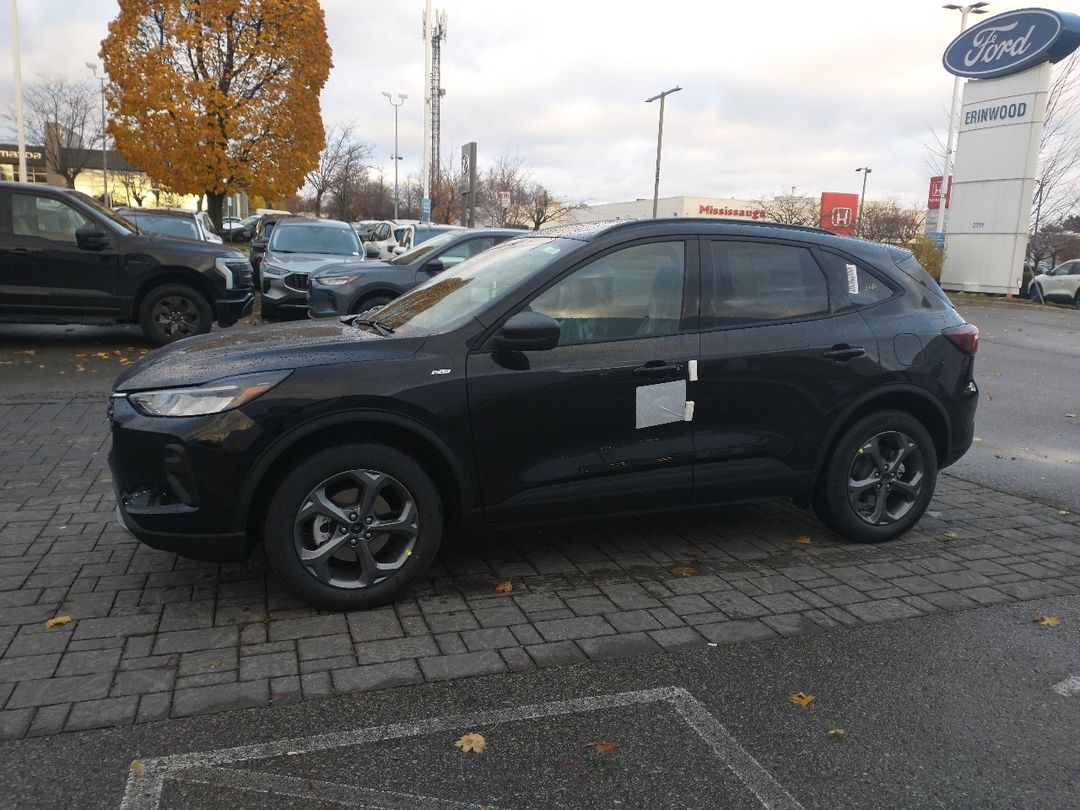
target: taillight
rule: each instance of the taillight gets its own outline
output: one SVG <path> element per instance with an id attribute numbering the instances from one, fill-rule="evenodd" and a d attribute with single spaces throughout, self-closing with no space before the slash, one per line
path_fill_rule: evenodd
<path id="1" fill-rule="evenodd" d="M 942 331 L 943 335 L 954 345 L 965 354 L 970 355 L 975 355 L 978 349 L 979 339 L 979 330 L 975 325 L 966 323 L 959 326 L 947 328 Z"/>

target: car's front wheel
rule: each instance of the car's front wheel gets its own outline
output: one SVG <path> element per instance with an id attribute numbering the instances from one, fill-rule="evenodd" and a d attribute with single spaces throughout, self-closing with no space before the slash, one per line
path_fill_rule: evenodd
<path id="1" fill-rule="evenodd" d="M 848 428 L 837 443 L 829 460 L 815 500 L 815 510 L 828 527 L 849 540 L 860 542 L 878 542 L 892 539 L 909 530 L 923 515 L 934 493 L 937 475 L 937 455 L 934 443 L 924 426 L 913 416 L 901 411 L 882 411 L 862 418 Z"/>
<path id="2" fill-rule="evenodd" d="M 213 319 L 212 309 L 205 296 L 190 286 L 183 284 L 165 284 L 151 290 L 142 301 L 139 312 L 140 325 L 147 337 L 161 346 L 182 338 L 205 333 L 210 331 Z"/>
<path id="3" fill-rule="evenodd" d="M 387 295 L 373 295 L 358 301 L 352 308 L 351 314 L 360 314 L 369 310 L 375 307 L 381 307 L 391 302 L 393 298 Z"/>
<path id="4" fill-rule="evenodd" d="M 270 500 L 264 524 L 265 551 L 270 565 L 292 590 L 314 606 L 334 610 L 353 610 L 385 604 L 401 596 L 430 567 L 440 544 L 442 532 L 441 499 L 430 477 L 414 459 L 392 447 L 375 444 L 351 444 L 319 451 L 287 474 Z"/>

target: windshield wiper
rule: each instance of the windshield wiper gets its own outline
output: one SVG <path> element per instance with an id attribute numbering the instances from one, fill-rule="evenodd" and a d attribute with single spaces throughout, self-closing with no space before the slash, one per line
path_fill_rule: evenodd
<path id="1" fill-rule="evenodd" d="M 352 326 L 367 326 L 372 328 L 381 336 L 386 336 L 394 333 L 394 329 L 387 325 L 376 320 L 362 318 L 360 314 L 341 317 L 341 323 Z"/>

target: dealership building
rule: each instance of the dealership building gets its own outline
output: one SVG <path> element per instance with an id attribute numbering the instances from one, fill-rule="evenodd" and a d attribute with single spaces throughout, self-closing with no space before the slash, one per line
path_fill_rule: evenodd
<path id="1" fill-rule="evenodd" d="M 760 204 L 750 200 L 727 198 L 677 196 L 660 198 L 657 202 L 657 217 L 707 217 L 755 221 L 768 219 Z M 569 223 L 581 223 L 627 219 L 643 219 L 652 218 L 653 200 L 641 198 L 634 201 L 583 206 L 570 211 L 564 222 Z"/>

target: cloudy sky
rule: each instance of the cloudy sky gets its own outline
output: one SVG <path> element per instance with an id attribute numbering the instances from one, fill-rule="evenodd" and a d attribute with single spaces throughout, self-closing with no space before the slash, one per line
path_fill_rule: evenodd
<path id="1" fill-rule="evenodd" d="M 536 180 L 567 201 L 596 203 L 652 197 L 658 106 L 645 98 L 677 85 L 684 88 L 666 101 L 661 196 L 679 195 L 752 198 L 785 192 L 860 191 L 860 165 L 873 168 L 867 192 L 870 198 L 894 197 L 913 205 L 926 198 L 931 129 L 944 130 L 953 80 L 941 66 L 940 55 L 959 30 L 960 12 L 943 10 L 941 0 L 763 0 L 671 0 L 643 5 L 605 0 L 549 0 L 545 3 L 479 0 L 432 0 L 447 16 L 448 35 L 443 47 L 442 153 L 476 140 L 480 166 L 502 154 L 518 155 Z M 422 156 L 424 53 L 421 31 L 423 0 L 322 0 L 335 64 L 321 99 L 326 124 L 353 122 L 360 139 L 372 145 L 374 163 L 392 178 L 393 112 L 381 90 L 409 95 L 400 112 L 401 173 L 419 173 Z M 115 0 L 18 0 L 24 83 L 44 71 L 85 78 L 117 7 Z M 10 109 L 13 91 L 9 10 L 0 17 L 0 109 Z M 1031 4 L 995 0 L 989 8 L 994 14 Z"/>

